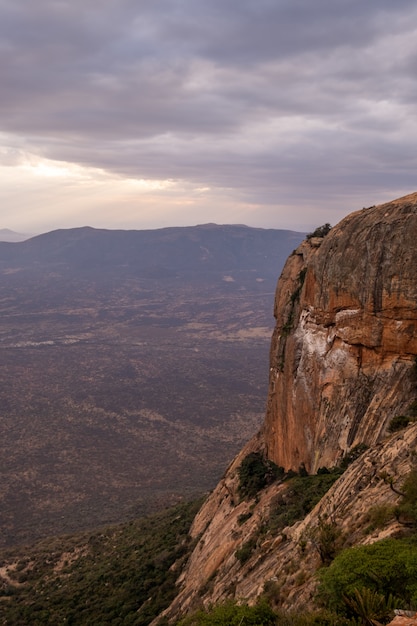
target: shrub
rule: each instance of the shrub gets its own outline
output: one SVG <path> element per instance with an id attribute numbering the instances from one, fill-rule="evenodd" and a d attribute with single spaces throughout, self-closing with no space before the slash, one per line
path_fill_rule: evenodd
<path id="1" fill-rule="evenodd" d="M 321 467 L 317 470 L 317 475 L 329 474 L 331 473 L 329 469 L 325 466 Z"/>
<path id="2" fill-rule="evenodd" d="M 391 421 L 388 428 L 388 432 L 395 432 L 404 428 L 408 426 L 411 422 L 415 422 L 417 418 L 417 401 L 413 401 L 408 407 L 405 415 L 399 415 L 394 417 Z"/>
<path id="3" fill-rule="evenodd" d="M 235 552 L 235 556 L 240 562 L 243 565 L 251 556 L 256 547 L 256 538 L 252 538 L 245 542 L 242 547 Z"/>
<path id="4" fill-rule="evenodd" d="M 341 474 L 337 471 L 333 472 L 327 471 L 327 473 L 322 473 L 315 475 L 311 475 L 295 476 L 291 478 L 286 491 L 274 499 L 271 506 L 269 523 L 269 527 L 272 532 L 277 532 L 303 518 L 310 512 Z"/>
<path id="5" fill-rule="evenodd" d="M 365 443 L 360 443 L 353 447 L 350 451 L 346 453 L 341 462 L 340 465 L 341 470 L 345 471 L 350 464 L 351 464 L 369 448 Z"/>
<path id="6" fill-rule="evenodd" d="M 238 489 L 239 493 L 242 498 L 250 498 L 255 496 L 261 490 L 279 478 L 283 478 L 285 474 L 284 470 L 271 461 L 264 458 L 259 452 L 253 452 L 244 458 L 238 469 L 239 481 Z"/>
<path id="7" fill-rule="evenodd" d="M 208 611 L 200 611 L 194 615 L 184 619 L 178 623 L 178 626 L 239 626 L 244 624 L 246 626 L 274 626 L 276 623 L 276 615 L 266 602 L 262 601 L 251 608 L 246 604 L 239 605 L 232 601 L 214 607 Z"/>
<path id="8" fill-rule="evenodd" d="M 388 430 L 390 432 L 396 432 L 406 427 L 407 427 L 410 422 L 410 417 L 403 415 L 399 415 L 392 418 L 392 419 L 389 425 Z"/>
<path id="9" fill-rule="evenodd" d="M 332 562 L 340 548 L 340 544 L 341 530 L 334 521 L 326 519 L 319 518 L 318 525 L 311 534 L 309 538 L 319 555 L 323 565 L 328 565 Z"/>
<path id="10" fill-rule="evenodd" d="M 326 610 L 322 610 L 313 612 L 306 612 L 304 613 L 299 610 L 290 613 L 278 610 L 276 626 L 357 626 L 357 622 L 337 615 Z"/>
<path id="11" fill-rule="evenodd" d="M 132 624 L 142 626 L 150 624 L 173 599 L 177 593 L 176 579 L 180 572 L 180 563 L 192 549 L 192 543 L 188 534 L 188 530 L 201 502 L 178 505 L 166 511 L 89 534 L 84 533 L 78 536 L 44 540 L 31 547 L 25 547 L 21 553 L 17 547 L 12 562 L 19 555 L 27 568 L 10 575 L 14 580 L 13 593 L 4 598 L 5 590 L 0 589 L 1 624 L 25 624 L 51 626 L 64 623 L 81 625 L 106 624 Z M 66 553 L 73 553 L 74 559 L 68 559 L 60 573 L 55 569 Z M 22 575 L 27 577 L 27 582 L 15 585 Z"/>
<path id="12" fill-rule="evenodd" d="M 391 594 L 407 605 L 412 604 L 417 605 L 417 543 L 411 539 L 386 539 L 373 544 L 348 548 L 339 554 L 328 568 L 321 570 L 320 574 L 321 582 L 319 590 L 319 597 L 326 606 L 341 613 L 346 613 L 347 608 L 343 597 L 353 597 L 356 589 L 367 589 L 382 595 L 386 598 Z"/>
<path id="13" fill-rule="evenodd" d="M 371 507 L 368 512 L 367 517 L 367 521 L 369 522 L 369 526 L 364 531 L 368 533 L 374 531 L 375 529 L 382 528 L 387 524 L 387 522 L 393 518 L 395 510 L 393 506 L 384 504 Z"/>
<path id="14" fill-rule="evenodd" d="M 239 525 L 243 525 L 246 521 L 252 517 L 253 514 L 250 510 L 249 512 L 240 514 L 237 519 L 237 521 Z"/>
<path id="15" fill-rule="evenodd" d="M 355 589 L 352 595 L 344 597 L 344 601 L 347 607 L 355 616 L 359 617 L 362 624 L 373 626 L 380 624 L 381 620 L 385 622 L 391 619 L 394 613 L 394 609 L 399 607 L 398 601 L 390 594 L 386 598 L 385 596 L 367 588 Z"/>
<path id="16" fill-rule="evenodd" d="M 315 237 L 319 237 L 321 238 L 326 236 L 330 231 L 332 227 L 331 227 L 330 223 L 327 223 L 323 225 L 318 227 L 311 233 L 310 232 L 307 236 L 307 240 Z"/>

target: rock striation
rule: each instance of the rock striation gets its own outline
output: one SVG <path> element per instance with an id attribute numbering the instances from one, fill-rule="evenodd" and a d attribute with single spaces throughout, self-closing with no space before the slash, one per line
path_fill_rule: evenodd
<path id="1" fill-rule="evenodd" d="M 232 463 L 194 521 L 192 532 L 197 544 L 186 569 L 181 575 L 179 595 L 166 613 L 168 618 L 174 618 L 202 604 L 207 605 L 230 598 L 255 601 L 268 586 L 275 585 L 283 607 L 308 606 L 317 583 L 314 574 L 320 563 L 314 550 L 300 551 L 300 541 L 313 536 L 323 519 L 332 520 L 349 543 L 369 543 L 398 531 L 398 522 L 392 520 L 383 530 L 365 531 L 370 508 L 376 504 L 394 505 L 399 496 L 382 477 L 387 475 L 399 482 L 413 467 L 417 442 L 417 423 L 398 433 L 391 434 L 388 427 L 393 417 L 404 414 L 417 397 L 417 193 L 392 202 L 359 211 L 348 216 L 324 237 L 309 236 L 289 257 L 278 282 L 275 301 L 276 325 L 271 344 L 269 391 L 265 421 L 261 430 L 246 446 Z M 286 470 L 301 468 L 311 474 L 322 468 L 332 468 L 360 444 L 368 449 L 354 462 L 306 517 L 274 536 L 263 531 L 268 527 L 271 509 L 287 489 L 286 483 L 275 483 L 264 489 L 252 500 L 239 498 L 239 465 L 250 452 L 260 452 Z M 236 550 L 252 541 L 257 550 L 244 563 L 236 557 Z"/>
<path id="2" fill-rule="evenodd" d="M 191 533 L 197 544 L 185 570 L 179 578 L 179 594 L 164 615 L 172 619 L 203 606 L 208 606 L 231 599 L 253 603 L 268 589 L 273 589 L 277 603 L 284 609 L 291 610 L 297 607 L 312 608 L 317 584 L 316 570 L 322 565 L 318 553 L 306 539 L 313 536 L 320 527 L 321 520 L 332 520 L 349 545 L 367 544 L 396 534 L 401 527 L 394 518 L 382 529 L 369 529 L 369 514 L 373 507 L 394 506 L 400 498 L 381 477 L 388 474 L 398 485 L 412 468 L 417 447 L 417 424 L 413 424 L 401 433 L 397 433 L 363 453 L 346 471 L 306 517 L 276 534 L 266 534 L 250 558 L 243 565 L 236 557 L 236 551 L 249 542 L 255 540 L 268 523 L 272 507 L 285 492 L 288 483 L 272 485 L 259 494 L 255 501 L 239 501 L 237 471 L 238 464 L 251 447 L 246 448 L 233 463 L 195 518 Z M 243 525 L 240 520 L 248 515 L 252 515 Z M 305 550 L 300 549 L 303 543 L 307 544 Z"/>
<path id="3" fill-rule="evenodd" d="M 269 396 L 267 414 L 262 433 L 268 456 L 279 465 L 297 470 L 302 463 L 312 473 L 322 466 L 332 466 L 348 451 L 360 442 L 371 446 L 381 440 L 391 419 L 406 409 L 413 384 L 411 372 L 417 349 L 417 245 L 417 193 L 384 205 L 370 208 L 349 215 L 323 238 L 311 238 L 304 241 L 288 259 L 278 283 L 275 305 L 276 324 L 271 347 Z"/>

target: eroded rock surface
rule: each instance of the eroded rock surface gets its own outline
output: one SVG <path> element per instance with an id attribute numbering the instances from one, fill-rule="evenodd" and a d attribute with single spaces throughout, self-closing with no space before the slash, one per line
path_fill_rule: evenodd
<path id="1" fill-rule="evenodd" d="M 326 237 L 320 240 L 313 238 L 302 243 L 288 260 L 278 284 L 275 306 L 276 326 L 272 340 L 268 408 L 263 434 L 269 457 L 279 465 L 297 470 L 302 463 L 313 473 L 321 466 L 333 466 L 344 453 L 360 442 L 371 445 L 381 440 L 392 417 L 406 411 L 414 383 L 412 370 L 417 349 L 417 245 L 417 193 L 401 200 L 353 213 L 332 229 Z"/>
<path id="2" fill-rule="evenodd" d="M 324 519 L 336 525 L 346 546 L 372 542 L 398 532 L 398 522 L 393 518 L 381 529 L 369 529 L 369 513 L 373 506 L 394 506 L 399 497 L 390 487 L 384 476 L 399 484 L 414 466 L 417 443 L 417 423 L 396 434 L 390 434 L 388 427 L 393 417 L 405 413 L 417 396 L 416 356 L 417 352 L 417 193 L 384 205 L 362 210 L 347 217 L 325 237 L 308 239 L 289 257 L 278 283 L 275 304 L 276 326 L 272 340 L 270 356 L 270 383 L 266 418 L 260 433 L 242 450 L 196 517 L 191 532 L 198 543 L 180 580 L 180 593 L 165 615 L 174 618 L 201 605 L 208 605 L 230 598 L 253 602 L 268 588 L 273 589 L 279 604 L 285 608 L 311 605 L 317 585 L 315 573 L 321 562 L 314 539 Z M 275 483 L 259 492 L 251 501 L 239 498 L 238 467 L 250 452 L 259 451 L 287 470 L 304 467 L 312 474 L 322 467 L 333 467 L 359 443 L 368 448 L 347 470 L 306 517 L 275 534 L 269 529 L 272 508 L 288 488 L 288 483 Z M 235 553 L 250 542 L 254 547 L 248 559 L 242 563 Z"/>

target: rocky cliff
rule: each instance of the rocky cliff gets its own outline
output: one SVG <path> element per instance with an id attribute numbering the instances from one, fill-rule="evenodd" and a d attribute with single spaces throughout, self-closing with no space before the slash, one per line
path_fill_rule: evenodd
<path id="1" fill-rule="evenodd" d="M 309 471 L 314 472 L 321 466 L 331 466 L 352 447 L 360 442 L 371 445 L 381 440 L 392 417 L 405 409 L 411 393 L 409 372 L 413 357 L 417 352 L 417 245 L 417 193 L 381 206 L 368 208 L 350 215 L 330 231 L 325 238 L 311 238 L 303 243 L 288 260 L 279 281 L 275 304 L 276 328 L 272 339 L 268 406 L 263 435 L 268 457 L 286 468 L 297 469 L 303 462 Z"/>
<path id="2" fill-rule="evenodd" d="M 271 344 L 269 394 L 265 421 L 260 433 L 249 443 L 234 461 L 195 519 L 192 532 L 198 542 L 187 567 L 180 579 L 180 593 L 166 614 L 171 618 L 202 604 L 207 605 L 230 597 L 253 601 L 267 589 L 274 588 L 281 605 L 288 608 L 311 602 L 316 582 L 314 574 L 320 563 L 320 551 L 315 549 L 321 523 L 332 524 L 347 544 L 371 542 L 396 532 L 399 523 L 393 518 L 380 529 L 369 529 L 369 511 L 375 505 L 395 504 L 399 497 L 383 477 L 399 483 L 413 466 L 417 440 L 417 425 L 412 424 L 398 433 L 391 434 L 388 427 L 393 418 L 406 412 L 417 395 L 416 368 L 417 340 L 417 193 L 393 202 L 351 214 L 323 237 L 308 237 L 288 259 L 278 283 L 275 304 L 276 326 Z M 313 474 L 320 468 L 332 468 L 359 448 L 364 451 L 349 467 L 305 518 L 275 532 L 271 520 L 288 499 L 288 482 L 276 482 L 259 491 L 254 498 L 241 498 L 239 467 L 250 452 L 259 452 L 286 470 L 300 470 Z M 239 557 L 244 546 L 248 550 L 244 559 Z"/>

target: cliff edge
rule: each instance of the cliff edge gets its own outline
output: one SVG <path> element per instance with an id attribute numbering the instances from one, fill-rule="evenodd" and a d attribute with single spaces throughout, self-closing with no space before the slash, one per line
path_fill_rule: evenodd
<path id="1" fill-rule="evenodd" d="M 196 517 L 191 531 L 197 545 L 179 581 L 179 595 L 164 615 L 174 618 L 201 605 L 206 606 L 230 598 L 252 602 L 273 585 L 282 607 L 307 606 L 312 600 L 316 584 L 315 573 L 320 564 L 320 555 L 314 548 L 314 540 L 324 519 L 333 526 L 348 545 L 372 542 L 398 532 L 398 522 L 393 518 L 381 529 L 365 530 L 371 509 L 375 504 L 394 506 L 399 496 L 383 477 L 390 476 L 391 483 L 401 481 L 414 466 L 417 443 L 417 424 L 411 424 L 399 433 L 390 433 L 389 426 L 392 419 L 405 413 L 417 397 L 417 245 L 417 193 L 386 204 L 361 210 L 348 216 L 323 237 L 309 236 L 289 257 L 278 282 L 275 301 L 276 325 L 271 344 L 269 392 L 265 422 L 261 430 L 245 447 L 231 465 Z M 321 468 L 333 468 L 359 448 L 363 451 L 304 518 L 276 531 L 276 520 L 292 496 L 286 481 L 280 481 L 265 486 L 255 495 L 242 497 L 240 468 L 251 453 L 262 455 L 284 469 L 314 474 Z"/>
<path id="2" fill-rule="evenodd" d="M 279 465 L 296 470 L 303 463 L 309 472 L 315 472 L 319 467 L 334 465 L 345 453 L 360 442 L 371 446 L 381 440 L 392 417 L 402 412 L 409 401 L 411 386 L 409 373 L 413 358 L 417 353 L 417 245 L 417 193 L 398 200 L 351 214 L 338 224 L 323 238 L 308 238 L 288 259 L 278 283 L 275 305 L 276 324 L 271 347 L 268 408 L 262 433 L 268 456 Z"/>

